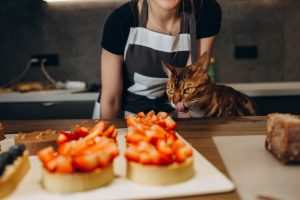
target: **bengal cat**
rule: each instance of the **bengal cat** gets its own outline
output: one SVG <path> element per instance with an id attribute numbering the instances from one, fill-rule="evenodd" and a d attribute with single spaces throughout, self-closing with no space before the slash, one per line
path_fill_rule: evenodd
<path id="1" fill-rule="evenodd" d="M 166 92 L 172 107 L 176 109 L 178 113 L 178 117 L 221 117 L 234 116 L 257 115 L 257 108 L 253 101 L 246 95 L 239 92 L 228 86 L 216 84 L 215 82 L 211 81 L 207 73 L 209 60 L 207 53 L 205 52 L 198 60 L 196 63 L 183 68 L 179 68 L 163 62 L 164 69 L 168 75 L 168 79 Z"/>

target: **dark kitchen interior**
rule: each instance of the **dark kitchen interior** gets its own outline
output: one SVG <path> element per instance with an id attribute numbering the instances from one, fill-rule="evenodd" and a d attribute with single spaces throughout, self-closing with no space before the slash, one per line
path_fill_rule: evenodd
<path id="1" fill-rule="evenodd" d="M 99 87 L 99 79 L 100 41 L 105 20 L 111 11 L 124 1 L 98 2 L 85 2 L 62 4 L 47 4 L 40 0 L 11 0 L 0 2 L 0 36 L 1 40 L 0 53 L 1 66 L 0 71 L 0 84 L 4 84 L 17 76 L 22 72 L 32 55 L 39 55 L 50 54 L 58 57 L 59 62 L 45 67 L 56 80 L 64 81 L 69 80 L 83 81 L 87 83 L 88 92 L 96 92 Z M 231 84 L 235 83 L 290 82 L 300 81 L 300 53 L 300 1 L 296 0 L 218 0 L 223 10 L 222 26 L 215 45 L 213 55 L 216 61 L 215 66 L 215 77 L 217 82 Z M 1 111 L 0 119 L 91 118 L 94 100 L 70 101 L 66 100 L 51 102 L 24 102 L 20 101 L 6 102 L 1 101 L 0 106 Z M 299 93 L 284 95 L 253 96 L 260 110 L 262 115 L 272 112 L 289 112 L 295 114 L 300 114 L 299 97 Z M 38 67 L 31 67 L 24 79 L 26 81 L 40 81 L 44 79 Z"/>

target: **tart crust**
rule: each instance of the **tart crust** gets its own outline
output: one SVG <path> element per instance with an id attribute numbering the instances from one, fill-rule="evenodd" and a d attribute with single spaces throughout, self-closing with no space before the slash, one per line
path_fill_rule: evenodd
<path id="1" fill-rule="evenodd" d="M 135 162 L 131 161 L 127 161 L 127 177 L 128 179 L 139 183 L 153 185 L 166 185 L 173 184 L 185 181 L 193 177 L 194 173 L 193 161 L 193 157 L 189 157 L 182 163 L 174 163 L 170 165 L 165 165 L 160 166 L 152 165 L 145 165 Z"/>
<path id="2" fill-rule="evenodd" d="M 77 172 L 68 174 L 56 173 L 52 173 L 43 168 L 42 173 L 42 184 L 45 189 L 50 192 L 63 193 L 70 193 L 83 191 L 93 189 L 107 184 L 111 182 L 114 178 L 113 167 L 112 163 L 103 169 L 97 169 L 91 172 Z"/>
<path id="3" fill-rule="evenodd" d="M 26 151 L 24 151 L 23 155 L 19 157 L 15 160 L 13 164 L 9 165 L 5 168 L 5 171 L 2 177 L 0 177 L 0 199 L 1 199 L 7 196 L 14 191 L 17 186 L 22 179 L 26 174 L 30 168 L 29 157 L 29 153 L 26 149 Z"/>

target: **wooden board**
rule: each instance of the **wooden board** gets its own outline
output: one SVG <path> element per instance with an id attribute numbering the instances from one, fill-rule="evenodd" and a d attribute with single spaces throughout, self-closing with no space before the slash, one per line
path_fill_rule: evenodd
<path id="1" fill-rule="evenodd" d="M 223 136 L 213 137 L 213 139 L 229 173 L 237 187 L 237 189 L 243 200 L 257 200 L 259 196 L 268 198 L 279 199 L 298 200 L 300 197 L 300 165 L 283 165 L 270 153 L 266 150 L 264 145 L 265 139 L 265 135 L 259 135 L 255 136 Z"/>

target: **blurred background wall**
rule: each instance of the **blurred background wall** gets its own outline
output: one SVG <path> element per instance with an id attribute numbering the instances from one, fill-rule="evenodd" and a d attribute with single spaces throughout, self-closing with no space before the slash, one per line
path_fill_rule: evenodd
<path id="1" fill-rule="evenodd" d="M 90 85 L 99 83 L 100 42 L 104 23 L 107 17 L 112 10 L 125 1 L 113 1 L 109 3 L 98 2 L 88 3 L 83 0 L 82 3 L 66 4 L 46 4 L 39 0 L 12 0 L 8 1 L 0 1 L 0 84 L 7 82 L 21 73 L 32 54 L 54 53 L 60 56 L 60 66 L 48 67 L 49 72 L 58 80 L 76 80 L 85 81 Z M 222 27 L 216 42 L 213 54 L 216 58 L 216 77 L 218 82 L 230 83 L 253 82 L 300 81 L 300 4 L 300 0 L 217 0 L 221 6 L 223 11 Z M 33 68 L 24 79 L 29 80 L 41 80 L 41 73 L 39 68 Z M 242 52 L 238 49 L 255 49 L 258 55 L 249 54 L 243 55 L 241 59 L 235 56 Z"/>

